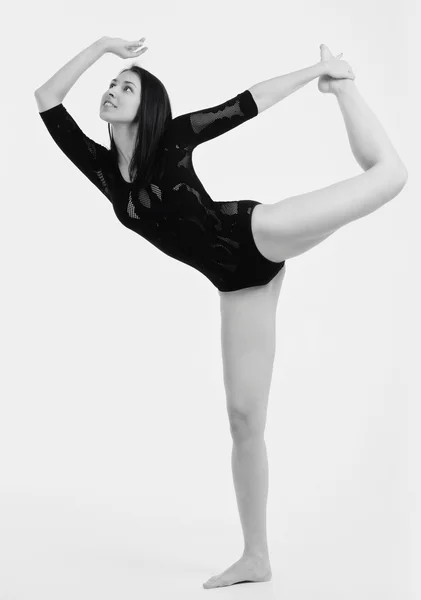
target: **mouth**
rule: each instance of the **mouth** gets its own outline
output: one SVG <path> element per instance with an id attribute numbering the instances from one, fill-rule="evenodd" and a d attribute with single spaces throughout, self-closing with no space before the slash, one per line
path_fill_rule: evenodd
<path id="1" fill-rule="evenodd" d="M 104 102 L 103 106 L 106 107 L 104 106 L 112 107 L 116 108 L 117 107 L 113 105 L 110 101 L 105 101 L 107 102 Z"/>

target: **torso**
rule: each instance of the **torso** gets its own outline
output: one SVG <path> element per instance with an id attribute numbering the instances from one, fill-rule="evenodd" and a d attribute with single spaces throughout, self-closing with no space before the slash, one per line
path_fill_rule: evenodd
<path id="1" fill-rule="evenodd" d="M 129 174 L 128 165 L 120 165 L 119 163 L 118 167 L 119 165 L 120 172 L 123 178 L 127 183 L 131 183 L 130 175 Z"/>

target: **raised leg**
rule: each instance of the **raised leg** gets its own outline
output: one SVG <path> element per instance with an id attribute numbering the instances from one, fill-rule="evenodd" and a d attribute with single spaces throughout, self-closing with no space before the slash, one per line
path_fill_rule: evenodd
<path id="1" fill-rule="evenodd" d="M 407 181 L 407 173 L 404 165 L 377 118 L 362 98 L 353 81 L 344 79 L 341 86 L 335 93 L 344 119 L 352 151 L 356 159 L 365 171 L 364 173 L 321 189 L 301 195 L 288 198 L 271 205 L 264 204 L 256 206 L 253 215 L 252 228 L 256 244 L 262 254 L 270 260 L 277 261 L 285 260 L 301 254 L 319 243 L 339 228 L 376 210 L 399 194 Z"/>

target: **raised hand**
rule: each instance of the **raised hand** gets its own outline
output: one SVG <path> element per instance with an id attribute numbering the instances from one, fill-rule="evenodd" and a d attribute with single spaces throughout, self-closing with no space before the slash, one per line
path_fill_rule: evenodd
<path id="1" fill-rule="evenodd" d="M 321 62 L 323 62 L 325 74 L 320 77 L 318 83 L 318 89 L 323 93 L 334 93 L 340 89 L 342 84 L 343 80 L 348 79 L 353 80 L 356 78 L 352 68 L 349 63 L 339 59 L 343 56 L 343 52 L 334 57 L 326 45 L 322 44 L 320 47 L 321 55 Z"/>
<path id="2" fill-rule="evenodd" d="M 139 40 L 132 41 L 128 41 L 121 38 L 107 38 L 106 48 L 106 52 L 112 53 L 122 58 L 130 58 L 139 56 L 143 53 L 149 48 L 145 47 L 142 47 L 146 38 L 144 37 Z"/>

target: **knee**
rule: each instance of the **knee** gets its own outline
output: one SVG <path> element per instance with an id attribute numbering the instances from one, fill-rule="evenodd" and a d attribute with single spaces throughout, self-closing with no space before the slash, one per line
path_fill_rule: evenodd
<path id="1" fill-rule="evenodd" d="M 266 409 L 256 409 L 250 410 L 235 408 L 228 409 L 231 435 L 235 442 L 257 436 L 263 436 L 266 423 Z"/>

